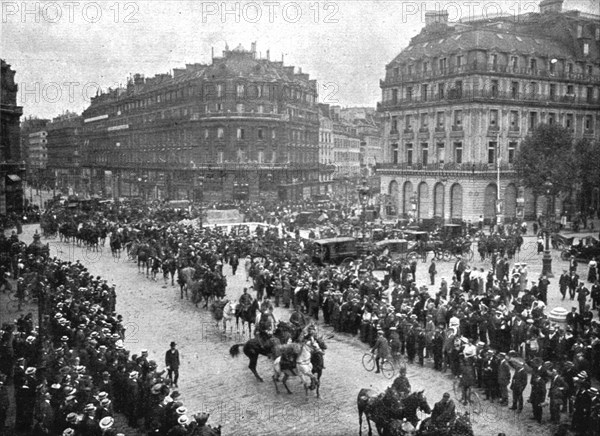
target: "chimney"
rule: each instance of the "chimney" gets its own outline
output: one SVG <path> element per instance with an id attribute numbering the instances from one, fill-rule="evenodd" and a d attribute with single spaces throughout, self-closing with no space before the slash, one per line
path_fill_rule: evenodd
<path id="1" fill-rule="evenodd" d="M 251 51 L 252 53 L 256 53 L 256 42 L 252 42 L 251 45 Z"/>
<path id="2" fill-rule="evenodd" d="M 539 3 L 540 12 L 542 13 L 553 12 L 562 12 L 563 0 L 544 0 Z"/>
<path id="3" fill-rule="evenodd" d="M 441 11 L 429 11 L 425 13 L 425 28 L 429 27 L 434 24 L 441 24 L 448 25 L 448 19 L 449 13 L 445 10 Z"/>
<path id="4" fill-rule="evenodd" d="M 267 60 L 271 61 L 270 60 L 270 50 L 267 50 L 266 55 Z"/>
<path id="5" fill-rule="evenodd" d="M 214 47 L 211 47 L 211 59 L 214 59 Z"/>

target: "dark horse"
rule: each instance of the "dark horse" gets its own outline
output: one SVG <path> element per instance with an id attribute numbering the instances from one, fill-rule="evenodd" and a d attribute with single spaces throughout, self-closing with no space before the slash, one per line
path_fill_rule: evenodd
<path id="1" fill-rule="evenodd" d="M 152 256 L 151 250 L 148 244 L 141 244 L 137 247 L 137 251 L 135 254 L 137 258 L 138 273 L 144 273 L 144 266 L 146 271 L 145 272 L 148 277 L 150 270 L 150 260 Z"/>
<path id="2" fill-rule="evenodd" d="M 265 342 L 256 337 L 249 339 L 246 343 L 233 345 L 230 349 L 230 355 L 236 358 L 239 354 L 239 348 L 243 345 L 243 352 L 250 360 L 248 367 L 260 383 L 264 381 L 257 372 L 256 368 L 259 356 L 262 355 L 271 358 L 278 354 L 279 345 L 287 343 L 291 337 L 290 333 L 278 325 L 272 338 Z"/>
<path id="3" fill-rule="evenodd" d="M 235 314 L 236 320 L 236 327 L 239 333 L 239 322 L 241 317 L 242 323 L 242 334 L 246 333 L 245 332 L 245 324 L 248 323 L 248 333 L 250 337 L 252 330 L 252 325 L 256 325 L 256 314 L 259 307 L 258 300 L 254 299 L 250 305 L 246 307 L 239 305 L 236 308 Z"/>
<path id="4" fill-rule="evenodd" d="M 403 420 L 404 418 L 414 426 L 418 424 L 419 419 L 416 411 L 421 410 L 428 414 L 432 412 L 422 391 L 416 391 L 403 398 L 394 388 L 388 388 L 385 393 L 379 394 L 372 390 L 364 388 L 360 390 L 357 399 L 357 404 L 359 416 L 359 435 L 362 435 L 362 415 L 365 414 L 369 430 L 368 435 L 372 436 L 372 431 L 370 421 L 373 421 L 380 436 L 388 436 L 392 434 L 392 426 L 395 420 Z"/>

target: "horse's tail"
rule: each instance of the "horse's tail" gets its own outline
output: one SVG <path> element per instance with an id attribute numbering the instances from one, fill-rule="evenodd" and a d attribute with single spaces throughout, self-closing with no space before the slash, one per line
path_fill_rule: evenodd
<path id="1" fill-rule="evenodd" d="M 239 355 L 240 351 L 240 347 L 244 345 L 245 344 L 236 344 L 232 346 L 231 347 L 229 351 L 232 357 L 236 357 Z"/>

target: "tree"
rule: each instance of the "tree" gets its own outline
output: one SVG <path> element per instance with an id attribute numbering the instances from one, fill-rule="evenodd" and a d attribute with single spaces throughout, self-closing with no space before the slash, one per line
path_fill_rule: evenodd
<path id="1" fill-rule="evenodd" d="M 577 162 L 577 167 L 578 191 L 580 195 L 579 200 L 579 211 L 586 211 L 593 203 L 593 196 L 594 188 L 600 188 L 600 141 L 584 138 L 576 141 L 574 145 L 574 156 Z"/>
<path id="2" fill-rule="evenodd" d="M 515 158 L 515 167 L 519 178 L 525 187 L 532 189 L 535 193 L 543 193 L 545 181 L 550 181 L 553 185 L 553 196 L 559 193 L 571 194 L 575 184 L 579 181 L 578 159 L 574 150 L 573 139 L 568 129 L 557 125 L 540 124 L 522 143 L 520 149 Z"/>

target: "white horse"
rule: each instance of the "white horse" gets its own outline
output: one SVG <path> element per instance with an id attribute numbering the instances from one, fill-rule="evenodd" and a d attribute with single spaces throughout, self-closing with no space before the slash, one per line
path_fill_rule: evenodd
<path id="1" fill-rule="evenodd" d="M 311 357 L 313 353 L 323 353 L 316 341 L 310 340 L 301 344 L 295 343 L 288 344 L 281 346 L 282 353 L 288 352 L 292 352 L 297 355 L 296 362 L 296 370 L 281 369 L 281 356 L 277 357 L 273 364 L 274 372 L 273 379 L 277 393 L 279 393 L 278 382 L 281 376 L 281 381 L 289 394 L 292 394 L 286 382 L 289 377 L 294 376 L 299 376 L 304 386 L 306 396 L 308 396 L 308 391 L 316 389 L 316 395 L 319 399 L 319 380 L 312 372 L 313 367 L 311 361 Z"/>
<path id="2" fill-rule="evenodd" d="M 233 328 L 235 319 L 236 307 L 238 303 L 234 302 L 230 300 L 225 300 L 224 304 L 221 309 L 219 302 L 214 302 L 211 308 L 213 313 L 214 318 L 216 321 L 216 327 L 218 331 L 221 322 L 222 324 L 224 333 L 227 333 L 227 324 L 229 323 L 230 327 L 229 332 L 231 335 L 233 332 Z"/>

